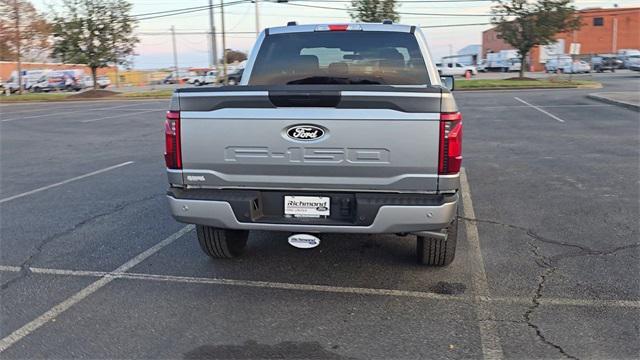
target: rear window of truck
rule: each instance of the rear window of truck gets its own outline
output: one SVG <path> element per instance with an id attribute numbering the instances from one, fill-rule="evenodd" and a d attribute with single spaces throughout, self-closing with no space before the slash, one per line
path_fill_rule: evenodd
<path id="1" fill-rule="evenodd" d="M 342 31 L 338 32 L 305 32 L 268 35 L 264 40 L 261 46 L 249 80 L 249 85 L 292 85 L 307 84 L 402 85 L 429 85 L 428 72 L 416 38 L 413 34 L 396 32 L 356 31 Z"/>

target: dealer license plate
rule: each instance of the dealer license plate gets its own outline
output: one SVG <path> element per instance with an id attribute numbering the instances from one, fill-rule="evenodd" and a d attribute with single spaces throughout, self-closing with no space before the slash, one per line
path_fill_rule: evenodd
<path id="1" fill-rule="evenodd" d="M 318 218 L 323 217 L 329 217 L 330 213 L 330 197 L 297 196 L 284 196 L 284 212 L 285 216 Z"/>

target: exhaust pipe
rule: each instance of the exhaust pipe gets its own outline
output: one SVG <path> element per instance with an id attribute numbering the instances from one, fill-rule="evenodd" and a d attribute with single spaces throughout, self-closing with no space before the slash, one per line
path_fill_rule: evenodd
<path id="1" fill-rule="evenodd" d="M 446 241 L 448 237 L 448 234 L 446 233 L 435 231 L 419 231 L 421 232 L 417 232 L 411 233 L 418 236 L 427 237 L 433 238 Z"/>

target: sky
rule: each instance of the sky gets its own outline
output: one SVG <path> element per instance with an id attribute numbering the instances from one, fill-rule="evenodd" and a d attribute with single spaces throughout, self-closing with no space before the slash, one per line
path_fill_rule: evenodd
<path id="1" fill-rule="evenodd" d="M 207 9 L 201 11 L 153 19 L 145 19 L 141 15 L 136 31 L 140 41 L 136 49 L 136 55 L 133 60 L 133 67 L 139 69 L 155 69 L 173 66 L 172 38 L 170 32 L 171 25 L 175 27 L 179 68 L 207 67 L 209 63 L 209 42 L 208 38 L 209 18 Z M 474 0 L 462 2 L 432 2 L 435 0 L 398 0 L 399 5 L 397 9 L 400 13 L 421 13 L 462 14 L 475 16 L 442 16 L 407 14 L 401 14 L 400 23 L 421 26 L 444 26 L 424 29 L 433 58 L 438 59 L 451 53 L 456 54 L 459 49 L 472 44 L 481 44 L 481 32 L 491 27 L 490 25 L 461 26 L 451 27 L 446 25 L 477 24 L 489 23 L 491 1 Z M 290 4 L 284 3 L 277 3 L 273 0 L 259 0 L 259 20 L 261 28 L 286 25 L 287 21 L 296 21 L 300 24 L 321 23 L 342 23 L 351 21 L 347 9 L 350 4 L 349 0 L 290 0 Z M 227 48 L 249 52 L 256 38 L 255 3 L 247 2 L 225 6 L 225 29 L 229 33 L 226 37 Z M 138 15 L 208 5 L 209 0 L 130 0 L 133 4 L 132 15 Z M 575 0 L 574 5 L 579 9 L 598 7 L 612 7 L 616 4 L 621 7 L 640 6 L 640 0 L 603 1 L 599 0 Z M 52 7 L 56 8 L 60 6 L 62 0 L 32 0 L 33 4 L 44 13 Z M 219 8 L 215 8 L 215 18 L 216 33 L 221 31 L 221 18 Z M 306 5 L 337 8 L 341 10 L 313 8 L 301 5 Z M 217 36 L 219 55 L 222 48 L 221 35 Z M 220 5 L 220 0 L 213 0 L 215 6 Z M 239 0 L 223 0 L 230 4 Z"/>

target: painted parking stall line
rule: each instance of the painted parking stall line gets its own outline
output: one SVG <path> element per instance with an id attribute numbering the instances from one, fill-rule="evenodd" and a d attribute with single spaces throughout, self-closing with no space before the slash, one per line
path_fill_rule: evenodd
<path id="1" fill-rule="evenodd" d="M 37 193 L 43 191 L 66 184 L 89 177 L 113 170 L 122 167 L 129 165 L 134 163 L 134 161 L 128 161 L 108 167 L 85 174 L 52 184 L 45 186 L 32 190 L 11 196 L 6 198 L 0 199 L 0 204 L 13 200 Z"/>
<path id="2" fill-rule="evenodd" d="M 98 108 L 93 109 L 89 107 L 84 107 L 74 108 L 70 111 L 68 110 L 55 113 L 38 114 L 38 115 L 23 116 L 13 117 L 15 118 L 2 119 L 2 122 L 10 122 L 18 120 L 25 120 L 38 118 L 50 116 L 56 116 L 60 115 L 61 116 L 78 113 L 87 112 L 98 110 L 107 110 L 120 109 L 134 106 L 138 106 L 141 104 L 129 104 L 123 105 L 110 107 Z"/>
<path id="3" fill-rule="evenodd" d="M 0 340 L 0 353 L 6 350 L 14 344 L 35 331 L 73 306 L 119 277 L 111 273 L 107 273 L 94 282 L 52 308 L 35 319 L 16 330 L 4 338 Z M 120 266 L 112 272 L 116 274 L 126 272 L 148 258 L 194 229 L 195 225 L 188 225 L 161 241 Z"/>
<path id="4" fill-rule="evenodd" d="M 97 118 L 92 119 L 88 119 L 80 121 L 82 123 L 90 123 L 108 119 L 111 119 L 125 117 L 130 117 L 136 115 L 138 115 L 151 112 L 166 111 L 167 110 L 161 109 L 152 109 L 150 110 L 140 111 L 130 112 L 123 114 L 116 115 Z"/>
<path id="5" fill-rule="evenodd" d="M 261 281 L 220 278 L 197 277 L 125 272 L 121 273 L 100 271 L 60 269 L 29 267 L 28 271 L 35 274 L 61 276 L 87 277 L 100 278 L 106 276 L 122 279 L 145 281 L 170 282 L 188 284 L 203 284 L 272 289 L 350 294 L 376 296 L 401 297 L 428 299 L 440 301 L 472 301 L 473 299 L 467 296 L 441 294 L 432 292 L 400 290 L 394 289 L 331 286 L 323 285 Z M 625 308 L 640 309 L 640 300 L 588 299 L 556 298 L 540 298 L 540 306 L 567 306 L 605 308 Z M 476 297 L 481 302 L 512 305 L 531 305 L 531 299 L 526 297 L 506 297 Z M 0 272 L 21 272 L 23 268 L 16 266 L 0 266 Z"/>
<path id="6" fill-rule="evenodd" d="M 516 100 L 546 115 L 559 122 L 564 123 L 566 122 L 562 119 L 535 105 L 529 103 L 522 99 L 518 97 L 514 97 Z"/>
<path id="7" fill-rule="evenodd" d="M 499 360 L 504 358 L 502 347 L 495 321 L 487 320 L 496 318 L 491 308 L 485 300 L 490 298 L 487 277 L 480 245 L 478 231 L 476 223 L 467 221 L 465 224 L 467 240 L 470 246 L 471 273 L 472 285 L 474 292 L 474 300 L 477 318 L 482 321 L 478 322 L 480 334 L 483 356 L 485 360 Z M 460 172 L 460 180 L 461 188 L 463 213 L 466 218 L 475 219 L 475 215 L 465 168 L 462 168 Z"/>
<path id="8" fill-rule="evenodd" d="M 603 104 L 567 104 L 565 105 L 535 105 L 539 108 L 589 108 L 593 107 L 597 108 L 602 107 L 611 107 L 615 105 Z M 478 109 L 484 110 L 487 109 L 493 109 L 516 108 L 524 108 L 531 107 L 528 105 L 506 105 L 502 106 L 484 106 Z"/>

